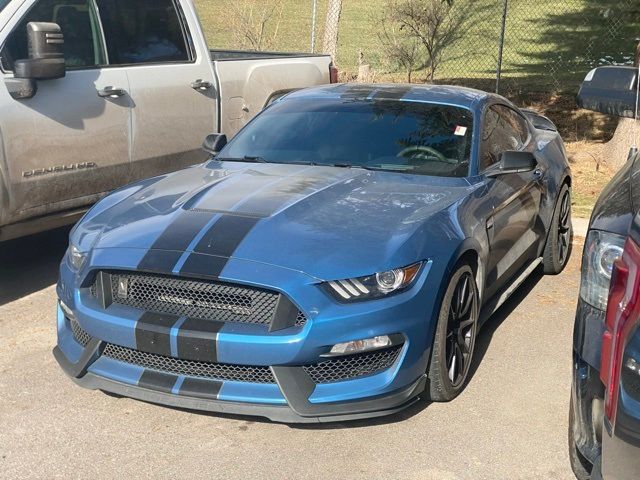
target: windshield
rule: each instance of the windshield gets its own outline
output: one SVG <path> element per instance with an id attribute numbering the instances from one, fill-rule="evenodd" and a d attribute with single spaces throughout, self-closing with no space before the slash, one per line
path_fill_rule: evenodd
<path id="1" fill-rule="evenodd" d="M 462 108 L 442 105 L 390 100 L 379 101 L 330 99 L 290 99 L 275 104 L 261 114 L 232 140 L 219 155 L 219 160 L 232 159 L 278 163 L 303 163 L 388 170 L 424 175 L 464 177 L 468 175 L 473 120 L 471 112 Z"/>
<path id="2" fill-rule="evenodd" d="M 11 0 L 0 0 L 0 12 L 8 5 Z"/>

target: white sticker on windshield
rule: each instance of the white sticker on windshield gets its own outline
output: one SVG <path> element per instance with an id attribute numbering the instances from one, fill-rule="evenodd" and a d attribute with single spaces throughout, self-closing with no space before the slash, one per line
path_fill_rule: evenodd
<path id="1" fill-rule="evenodd" d="M 461 126 L 456 126 L 454 133 L 454 135 L 459 136 L 465 136 L 467 132 L 467 127 Z"/>

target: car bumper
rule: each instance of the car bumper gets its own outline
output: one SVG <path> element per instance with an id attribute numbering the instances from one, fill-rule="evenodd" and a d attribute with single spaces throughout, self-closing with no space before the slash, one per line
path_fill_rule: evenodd
<path id="1" fill-rule="evenodd" d="M 100 349 L 99 345 L 87 346 L 93 352 L 74 365 L 57 346 L 54 350 L 54 356 L 63 370 L 78 385 L 84 388 L 104 391 L 151 403 L 173 407 L 232 415 L 243 415 L 263 417 L 275 422 L 290 423 L 321 423 L 363 419 L 390 415 L 401 411 L 417 402 L 418 396 L 425 388 L 426 376 L 421 377 L 408 387 L 384 396 L 360 401 L 315 405 L 309 402 L 302 395 L 290 405 L 280 406 L 244 402 L 222 401 L 214 398 L 194 397 L 164 392 L 116 381 L 87 371 L 91 358 L 98 358 L 95 349 Z M 295 375 L 285 372 L 274 372 L 281 388 L 293 395 L 299 391 Z"/>
<path id="2" fill-rule="evenodd" d="M 58 344 L 53 352 L 64 371 L 79 385 L 164 405 L 215 412 L 259 416 L 282 422 L 312 422 L 348 420 L 392 414 L 413 404 L 426 386 L 426 372 L 433 332 L 433 314 L 437 294 L 425 295 L 425 291 L 438 291 L 426 281 L 432 275 L 426 268 L 412 289 L 393 298 L 344 306 L 337 304 L 301 274 L 263 265 L 250 268 L 253 279 L 272 279 L 279 284 L 304 286 L 290 295 L 305 312 L 311 312 L 305 326 L 274 332 L 259 332 L 250 325 L 225 325 L 215 337 L 216 364 L 240 369 L 257 368 L 269 381 L 204 379 L 184 372 L 169 371 L 157 366 L 159 361 L 166 363 L 181 358 L 173 353 L 169 356 L 152 355 L 137 344 L 136 329 L 140 324 L 139 314 L 117 306 L 102 311 L 87 295 L 89 290 L 63 262 L 58 290 L 61 303 L 58 308 Z M 394 348 L 396 352 L 388 365 L 366 374 L 320 381 L 304 368 L 327 361 L 325 355 L 334 344 L 388 334 L 401 339 Z M 129 361 L 127 355 L 144 355 L 145 362 Z M 115 350 L 125 351 L 125 358 L 112 355 Z M 262 281 L 260 287 L 276 289 Z M 351 361 L 356 356 L 345 356 L 340 358 Z M 239 283 L 241 278 L 223 279 Z M 114 259 L 108 259 L 108 265 L 113 265 Z M 86 339 L 79 342 L 78 335 Z"/>

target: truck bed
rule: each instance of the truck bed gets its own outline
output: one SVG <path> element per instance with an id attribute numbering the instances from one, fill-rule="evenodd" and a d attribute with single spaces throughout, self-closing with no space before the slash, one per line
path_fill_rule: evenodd
<path id="1" fill-rule="evenodd" d="M 249 60 L 257 60 L 291 58 L 324 57 L 328 55 L 320 54 L 300 53 L 278 52 L 248 51 L 236 50 L 210 50 L 212 61 L 226 61 Z"/>

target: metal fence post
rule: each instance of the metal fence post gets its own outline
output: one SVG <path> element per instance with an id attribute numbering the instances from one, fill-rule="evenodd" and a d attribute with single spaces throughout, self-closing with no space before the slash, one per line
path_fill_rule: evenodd
<path id="1" fill-rule="evenodd" d="M 496 72 L 496 93 L 499 94 L 502 67 L 504 48 L 505 37 L 506 31 L 506 25 L 508 10 L 508 0 L 504 0 L 502 20 L 499 44 L 498 60 Z"/>
<path id="2" fill-rule="evenodd" d="M 317 8 L 317 0 L 312 0 L 312 6 L 313 4 L 312 13 L 312 17 L 311 38 L 311 53 L 315 53 L 316 31 Z"/>

